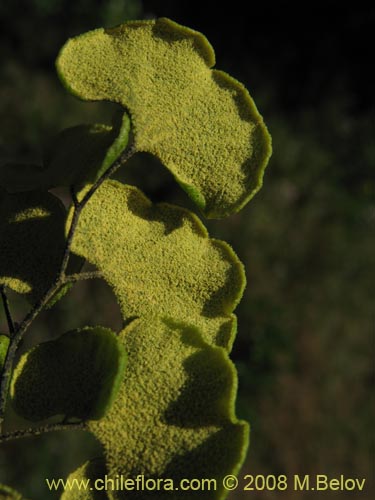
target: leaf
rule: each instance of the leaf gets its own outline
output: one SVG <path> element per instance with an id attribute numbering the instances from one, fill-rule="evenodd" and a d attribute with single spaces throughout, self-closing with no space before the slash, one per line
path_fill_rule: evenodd
<path id="1" fill-rule="evenodd" d="M 41 189 L 46 190 L 58 186 L 68 186 L 73 185 L 80 187 L 88 183 L 92 183 L 104 173 L 120 155 L 127 146 L 130 128 L 130 120 L 127 114 L 123 113 L 114 117 L 112 126 L 100 124 L 92 125 L 81 125 L 63 130 L 52 142 L 50 146 L 45 152 L 43 166 L 29 165 L 7 164 L 0 167 L 0 185 L 10 193 Z"/>
<path id="2" fill-rule="evenodd" d="M 127 146 L 130 132 L 130 119 L 126 112 L 119 115 L 115 115 L 112 126 L 101 125 L 82 125 L 64 130 L 59 134 L 46 153 L 44 161 L 51 179 L 50 186 L 68 186 L 73 184 L 79 186 L 95 182 L 115 161 Z"/>
<path id="3" fill-rule="evenodd" d="M 58 198 L 48 193 L 37 192 L 14 194 L 3 194 L 0 198 L 0 283 L 7 286 L 16 292 L 26 295 L 30 302 L 37 302 L 55 280 L 61 261 L 66 241 L 64 231 L 66 212 L 64 207 Z"/>
<path id="4" fill-rule="evenodd" d="M 4 485 L 0 484 L 0 500 L 26 500 L 22 495 L 9 487 Z"/>
<path id="5" fill-rule="evenodd" d="M 9 336 L 2 334 L 0 334 L 0 377 L 5 363 L 6 357 L 8 350 L 10 340 Z"/>
<path id="6" fill-rule="evenodd" d="M 222 217 L 241 209 L 260 188 L 264 170 L 271 153 L 270 136 L 252 100 L 244 86 L 223 72 L 209 69 L 215 64 L 215 57 L 212 47 L 202 34 L 177 24 L 165 18 L 156 20 L 129 22 L 112 29 L 98 29 L 69 40 L 62 49 L 57 60 L 57 67 L 60 78 L 70 92 L 85 100 L 109 100 L 121 104 L 130 111 L 134 128 L 135 146 L 138 151 L 148 152 L 159 158 L 189 195 L 208 217 Z"/>
<path id="7" fill-rule="evenodd" d="M 96 266 L 103 274 L 104 279 L 111 285 L 118 299 L 125 322 L 135 316 L 149 317 L 166 315 L 201 328 L 206 341 L 231 348 L 236 325 L 236 319 L 232 312 L 239 301 L 245 285 L 243 266 L 229 245 L 219 240 L 210 239 L 206 230 L 198 218 L 187 210 L 168 204 L 153 205 L 137 188 L 109 180 L 103 184 L 87 204 L 81 215 L 72 244 L 72 250 Z"/>
<path id="8" fill-rule="evenodd" d="M 97 487 L 101 488 L 104 484 L 105 476 L 107 472 L 104 464 L 102 460 L 92 460 L 84 464 L 75 471 L 70 474 L 66 481 L 73 487 L 65 490 L 59 500 L 107 500 L 108 497 L 104 490 L 95 490 L 93 485 L 95 480 L 102 480 L 103 483 L 99 482 Z"/>
<path id="9" fill-rule="evenodd" d="M 14 372 L 11 385 L 11 395 L 13 406 L 19 415 L 32 421 L 42 420 L 55 415 L 61 415 L 83 419 L 98 419 L 102 417 L 113 402 L 122 379 L 126 360 L 125 352 L 115 333 L 108 329 L 100 327 L 91 328 L 87 327 L 81 330 L 77 330 L 66 333 L 56 340 L 43 343 L 35 347 L 22 356 Z"/>
<path id="10" fill-rule="evenodd" d="M 102 442 L 109 478 L 122 476 L 127 479 L 134 479 L 140 474 L 148 478 L 172 479 L 177 487 L 182 478 L 190 479 L 203 477 L 217 480 L 217 491 L 181 492 L 167 491 L 141 492 L 111 492 L 115 499 L 140 499 L 144 498 L 174 500 L 197 498 L 211 500 L 221 500 L 227 496 L 221 483 L 225 475 L 238 473 L 245 456 L 248 440 L 248 424 L 237 420 L 234 413 L 234 403 L 237 386 L 236 372 L 225 349 L 208 345 L 198 330 L 186 325 L 168 320 L 136 320 L 119 334 L 128 353 L 128 366 L 119 394 L 111 409 L 102 420 L 88 423 L 89 429 Z"/>

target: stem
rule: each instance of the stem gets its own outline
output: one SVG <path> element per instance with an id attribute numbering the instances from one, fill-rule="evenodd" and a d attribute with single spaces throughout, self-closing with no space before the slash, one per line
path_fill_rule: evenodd
<path id="1" fill-rule="evenodd" d="M 96 191 L 103 183 L 106 180 L 118 170 L 120 166 L 133 156 L 135 152 L 135 147 L 131 144 L 120 156 L 90 188 L 79 202 L 74 194 L 73 200 L 74 211 L 65 246 L 60 267 L 55 281 L 33 308 L 28 313 L 15 331 L 10 343 L 3 369 L 0 388 L 0 434 L 3 424 L 6 404 L 9 391 L 11 378 L 15 356 L 19 345 L 25 333 L 48 302 L 68 279 L 66 272 L 70 255 L 73 238 L 76 230 L 81 212 Z"/>
<path id="2" fill-rule="evenodd" d="M 8 328 L 10 336 L 12 337 L 15 331 L 15 328 L 13 320 L 11 314 L 9 306 L 9 302 L 6 294 L 5 287 L 4 285 L 0 287 L 2 300 L 5 313 L 8 325 Z"/>
<path id="3" fill-rule="evenodd" d="M 124 150 L 122 154 L 90 188 L 79 202 L 73 189 L 71 191 L 74 207 L 75 207 L 67 239 L 66 247 L 64 253 L 59 276 L 64 278 L 68 263 L 73 238 L 81 212 L 96 191 L 103 183 L 106 180 L 114 174 L 118 170 L 120 166 L 131 158 L 136 151 L 133 145 Z"/>
<path id="4" fill-rule="evenodd" d="M 38 436 L 42 434 L 55 431 L 68 430 L 85 430 L 86 428 L 85 423 L 60 423 L 58 424 L 49 424 L 44 426 L 33 428 L 24 429 L 11 432 L 0 435 L 0 444 L 9 441 L 22 438 L 29 437 L 33 437 Z"/>
<path id="5" fill-rule="evenodd" d="M 102 278 L 103 274 L 99 271 L 95 271 L 91 272 L 85 272 L 73 274 L 66 276 L 64 280 L 64 283 L 76 283 L 79 281 L 94 279 Z"/>

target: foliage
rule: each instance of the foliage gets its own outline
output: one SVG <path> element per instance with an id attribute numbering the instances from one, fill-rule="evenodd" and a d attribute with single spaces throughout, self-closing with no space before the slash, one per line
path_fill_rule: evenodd
<path id="1" fill-rule="evenodd" d="M 115 101 L 126 109 L 114 116 L 112 125 L 81 125 L 63 131 L 45 151 L 43 166 L 6 163 L 0 169 L 2 219 L 0 284 L 28 297 L 33 306 L 20 323 L 13 323 L 5 295 L 10 339 L 3 368 L 0 399 L 0 425 L 3 421 L 9 393 L 13 409 L 25 419 L 48 423 L 39 428 L 3 434 L 3 440 L 75 425 L 92 433 L 103 446 L 101 466 L 111 477 L 143 475 L 177 480 L 198 477 L 203 468 L 208 476 L 220 480 L 228 473 L 236 475 L 245 457 L 248 443 L 248 424 L 235 416 L 237 376 L 229 357 L 237 327 L 233 312 L 244 290 L 245 278 L 242 264 L 228 244 L 210 238 L 199 218 L 188 210 L 169 204 L 152 204 L 138 188 L 108 179 L 134 154 L 147 151 L 158 157 L 196 204 L 208 217 L 222 217 L 238 211 L 258 191 L 271 150 L 269 134 L 247 91 L 238 81 L 212 68 L 215 53 L 203 35 L 165 19 L 127 23 L 115 29 L 92 31 L 67 42 L 57 60 L 58 73 L 67 87 L 82 99 Z M 54 340 L 35 345 L 15 364 L 17 352 L 26 332 L 41 312 L 56 302 L 76 281 L 101 277 L 111 286 L 120 306 L 124 327 L 118 335 L 102 326 L 71 331 Z M 57 197 L 46 191 L 57 186 L 69 186 L 71 197 L 68 212 Z M 224 500 L 227 492 L 220 486 L 206 498 Z M 76 477 L 93 474 L 92 462 L 78 469 Z M 96 267 L 94 271 L 81 270 L 83 259 Z M 124 492 L 112 492 L 108 498 L 124 498 Z M 59 417 L 64 419 L 57 426 L 47 419 Z M 167 498 L 188 498 L 181 492 Z M 133 492 L 132 499 L 144 496 Z"/>
<path id="2" fill-rule="evenodd" d="M 212 47 L 201 34 L 187 28 L 183 28 L 167 19 L 160 19 L 156 21 L 133 22 L 111 30 L 97 30 L 70 41 L 63 48 L 57 61 L 57 68 L 62 80 L 69 90 L 82 99 L 89 100 L 108 100 L 120 103 L 129 110 L 134 124 L 135 146 L 138 151 L 146 151 L 158 157 L 201 209 L 210 217 L 220 217 L 239 210 L 260 188 L 263 172 L 270 155 L 270 143 L 268 133 L 247 91 L 243 86 L 223 72 L 209 69 L 216 63 Z"/>

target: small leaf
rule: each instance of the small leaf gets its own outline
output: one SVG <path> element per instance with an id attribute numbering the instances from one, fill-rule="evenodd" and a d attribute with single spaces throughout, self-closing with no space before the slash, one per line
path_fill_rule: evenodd
<path id="1" fill-rule="evenodd" d="M 150 500 L 176 500 L 196 498 L 211 500 L 222 500 L 227 494 L 222 485 L 223 478 L 228 474 L 237 474 L 246 454 L 248 439 L 248 424 L 235 418 L 234 403 L 237 386 L 236 372 L 225 349 L 208 345 L 198 330 L 169 320 L 156 320 L 152 323 L 145 320 L 136 320 L 119 334 L 129 355 L 128 367 L 119 394 L 111 409 L 102 420 L 88 423 L 89 429 L 102 442 L 109 478 L 122 476 L 133 480 L 141 473 L 147 478 L 160 478 L 173 480 L 176 487 L 182 478 L 192 479 L 204 477 L 217 480 L 217 490 L 196 492 L 168 491 L 146 492 Z M 118 500 L 128 498 L 128 492 L 112 492 L 113 498 Z M 144 493 L 135 491 L 130 494 L 131 498 L 144 498 Z"/>
<path id="2" fill-rule="evenodd" d="M 64 207 L 58 198 L 48 193 L 40 192 L 30 192 L 15 194 L 3 194 L 0 199 L 0 283 L 21 294 L 25 294 L 32 303 L 37 302 L 55 280 L 61 261 L 66 241 L 64 231 L 66 212 Z"/>
<path id="3" fill-rule="evenodd" d="M 88 183 L 92 183 L 104 173 L 120 155 L 128 143 L 130 128 L 130 119 L 126 112 L 120 115 L 115 115 L 112 126 L 100 125 L 82 125 L 64 130 L 58 135 L 46 152 L 44 160 L 47 168 L 46 172 L 50 177 L 49 182 L 50 186 L 67 186 L 71 185 L 82 186 Z"/>
<path id="4" fill-rule="evenodd" d="M 10 341 L 10 340 L 9 336 L 2 334 L 0 334 L 0 377 L 2 372 L 6 358 Z"/>
<path id="5" fill-rule="evenodd" d="M 264 170 L 271 153 L 271 143 L 269 134 L 249 94 L 243 85 L 223 72 L 209 69 L 215 64 L 215 57 L 212 47 L 202 34 L 177 24 L 164 18 L 158 20 L 130 22 L 112 29 L 98 29 L 69 40 L 60 52 L 57 62 L 59 76 L 69 91 L 84 100 L 109 100 L 121 104 L 130 111 L 134 127 L 135 146 L 137 150 L 152 153 L 170 170 L 182 187 L 208 217 L 222 217 L 241 209 L 260 188 Z"/>
<path id="6" fill-rule="evenodd" d="M 0 500 L 26 500 L 22 495 L 9 487 L 4 485 L 0 484 Z"/>
<path id="7" fill-rule="evenodd" d="M 56 340 L 43 343 L 35 347 L 22 356 L 14 372 L 11 387 L 11 395 L 13 405 L 18 414 L 32 421 L 42 420 L 55 415 L 61 415 L 83 419 L 98 419 L 103 416 L 112 403 L 119 388 L 125 367 L 126 355 L 114 332 L 108 329 L 100 327 L 86 328 L 66 333 Z"/>
<path id="8" fill-rule="evenodd" d="M 59 500 L 108 500 L 108 497 L 103 488 L 103 490 L 94 489 L 93 485 L 95 480 L 102 480 L 104 484 L 98 483 L 99 488 L 104 485 L 105 476 L 107 473 L 103 460 L 98 459 L 87 462 L 69 475 L 66 481 L 71 485 L 71 488 L 65 490 Z M 87 484 L 87 488 L 83 486 Z"/>
<path id="9" fill-rule="evenodd" d="M 243 266 L 227 243 L 209 238 L 206 229 L 195 215 L 184 209 L 168 204 L 153 205 L 138 189 L 112 180 L 103 184 L 85 207 L 81 215 L 72 244 L 72 250 L 96 266 L 113 289 L 121 308 L 125 322 L 135 316 L 149 317 L 167 315 L 199 327 L 207 341 L 231 348 L 236 325 L 236 319 L 232 312 L 239 301 L 245 285 Z"/>
<path id="10" fill-rule="evenodd" d="M 99 124 L 93 125 L 81 125 L 63 130 L 53 141 L 45 152 L 43 166 L 10 164 L 0 166 L 0 185 L 10 193 L 37 190 L 47 190 L 54 187 L 75 185 L 80 188 L 87 183 L 93 182 L 104 173 L 119 156 L 126 147 L 128 142 L 130 127 L 130 120 L 126 112 L 120 115 L 115 115 L 112 126 Z"/>

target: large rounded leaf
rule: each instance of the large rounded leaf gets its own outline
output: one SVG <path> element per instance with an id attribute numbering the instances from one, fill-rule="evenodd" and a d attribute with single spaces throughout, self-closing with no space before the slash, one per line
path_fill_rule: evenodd
<path id="1" fill-rule="evenodd" d="M 102 420 L 88 423 L 89 428 L 102 444 L 109 478 L 121 477 L 135 480 L 139 474 L 146 479 L 152 478 L 169 479 L 167 489 L 160 488 L 153 491 L 110 491 L 114 499 L 189 500 L 195 498 L 203 500 L 220 500 L 226 498 L 227 494 L 223 487 L 223 478 L 228 474 L 237 474 L 246 454 L 248 439 L 248 425 L 235 417 L 234 407 L 237 385 L 236 371 L 223 348 L 211 346 L 205 342 L 199 331 L 184 324 L 165 319 L 152 322 L 145 320 L 136 320 L 119 335 L 129 356 L 128 366 L 119 394 L 111 409 Z M 216 490 L 183 491 L 178 489 L 181 479 L 194 479 L 203 477 L 216 481 Z"/>
<path id="2" fill-rule="evenodd" d="M 168 204 L 153 204 L 137 189 L 112 180 L 103 184 L 87 204 L 81 214 L 72 245 L 72 250 L 97 266 L 116 294 L 125 321 L 135 316 L 149 317 L 166 315 L 200 328 L 209 342 L 231 348 L 235 326 L 235 318 L 232 313 L 242 294 L 245 282 L 243 266 L 227 243 L 209 238 L 206 229 L 195 215 L 184 209 Z"/>
<path id="3" fill-rule="evenodd" d="M 111 30 L 99 29 L 69 40 L 62 50 L 57 61 L 59 75 L 69 90 L 84 100 L 110 100 L 121 104 L 130 111 L 134 127 L 135 145 L 138 151 L 150 152 L 158 157 L 202 210 L 210 217 L 222 217 L 238 210 L 260 189 L 264 169 L 271 153 L 270 138 L 262 119 L 247 91 L 240 83 L 221 71 L 210 69 L 215 61 L 213 49 L 202 34 L 179 25 L 167 19 L 126 23 Z"/>

